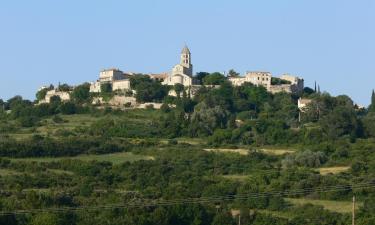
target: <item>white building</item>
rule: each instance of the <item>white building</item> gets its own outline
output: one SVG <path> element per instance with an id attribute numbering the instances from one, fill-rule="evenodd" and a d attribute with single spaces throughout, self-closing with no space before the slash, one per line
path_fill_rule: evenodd
<path id="1" fill-rule="evenodd" d="M 251 83 L 258 86 L 260 85 L 265 87 L 268 88 L 271 84 L 272 75 L 268 72 L 250 71 L 251 72 L 246 72 L 246 75 L 243 77 L 231 77 L 227 79 L 235 86 L 240 86 L 247 82 L 247 83 Z"/>
<path id="2" fill-rule="evenodd" d="M 102 82 L 112 82 L 118 80 L 122 80 L 126 78 L 126 77 L 122 71 L 118 69 L 112 68 L 111 69 L 107 69 L 100 71 L 99 77 L 99 81 Z"/>
<path id="3" fill-rule="evenodd" d="M 95 93 L 100 93 L 101 91 L 101 85 L 105 83 L 109 83 L 112 85 L 112 89 L 113 91 L 120 90 L 126 90 L 130 89 L 130 80 L 128 79 L 129 75 L 122 72 L 121 70 L 111 68 L 113 69 L 107 69 L 100 71 L 99 78 L 96 82 L 92 82 L 90 86 L 90 92 Z"/>

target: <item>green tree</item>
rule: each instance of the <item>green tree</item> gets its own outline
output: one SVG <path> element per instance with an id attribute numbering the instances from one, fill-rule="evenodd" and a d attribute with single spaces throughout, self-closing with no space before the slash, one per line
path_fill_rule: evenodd
<path id="1" fill-rule="evenodd" d="M 181 84 L 178 83 L 174 85 L 174 89 L 178 98 L 182 97 L 180 96 L 181 94 L 184 90 L 184 86 Z"/>
<path id="2" fill-rule="evenodd" d="M 214 217 L 212 222 L 211 225 L 234 225 L 235 223 L 232 217 L 229 212 L 218 212 Z"/>
<path id="3" fill-rule="evenodd" d="M 69 115 L 71 114 L 75 114 L 77 110 L 77 109 L 76 105 L 72 102 L 68 101 L 70 102 L 65 102 L 60 105 L 59 108 L 60 112 L 63 114 Z"/>
<path id="4" fill-rule="evenodd" d="M 90 102 L 90 85 L 89 83 L 85 83 L 83 84 L 78 86 L 74 88 L 73 92 L 71 94 L 72 100 L 78 103 L 83 103 Z"/>
<path id="5" fill-rule="evenodd" d="M 101 84 L 101 92 L 104 94 L 108 94 L 112 93 L 112 84 L 110 83 L 105 83 Z"/>
<path id="6" fill-rule="evenodd" d="M 228 72 L 228 77 L 238 77 L 240 74 L 233 69 L 230 69 Z"/>
<path id="7" fill-rule="evenodd" d="M 45 97 L 49 89 L 48 88 L 44 88 L 40 90 L 36 93 L 36 99 L 39 101 L 44 100 Z"/>
<path id="8" fill-rule="evenodd" d="M 203 84 L 206 85 L 219 85 L 223 83 L 226 79 L 224 75 L 218 72 L 213 72 L 215 73 L 212 73 L 208 75 L 203 78 Z"/>
<path id="9" fill-rule="evenodd" d="M 372 93 L 371 99 L 371 103 L 369 107 L 369 111 L 371 112 L 375 112 L 375 90 L 373 90 Z"/>
<path id="10" fill-rule="evenodd" d="M 63 84 L 59 84 L 57 89 L 60 91 L 62 91 L 66 92 L 71 91 L 72 87 L 65 83 Z"/>
<path id="11" fill-rule="evenodd" d="M 203 79 L 210 74 L 207 72 L 199 72 L 197 73 L 196 73 L 195 77 L 197 81 L 201 84 L 203 84 Z"/>
<path id="12" fill-rule="evenodd" d="M 148 76 L 147 75 L 137 74 L 138 75 L 131 76 L 130 79 L 130 85 L 131 89 L 135 90 L 139 87 L 138 86 L 144 83 L 151 83 L 152 81 L 152 79 Z"/>
<path id="13" fill-rule="evenodd" d="M 229 112 L 218 105 L 211 107 L 207 104 L 204 101 L 195 106 L 194 111 L 191 118 L 191 131 L 190 131 L 192 136 L 209 135 L 213 135 L 215 128 L 226 128 L 227 123 L 229 116 Z"/>

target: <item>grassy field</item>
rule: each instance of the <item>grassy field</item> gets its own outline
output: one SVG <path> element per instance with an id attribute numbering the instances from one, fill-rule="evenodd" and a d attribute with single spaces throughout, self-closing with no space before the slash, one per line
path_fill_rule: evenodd
<path id="1" fill-rule="evenodd" d="M 247 155 L 249 154 L 249 150 L 245 149 L 202 149 L 205 151 L 219 153 L 234 153 L 242 155 Z"/>
<path id="2" fill-rule="evenodd" d="M 105 161 L 110 162 L 114 164 L 120 164 L 126 162 L 132 162 L 142 160 L 154 160 L 154 157 L 150 156 L 141 155 L 137 155 L 132 153 L 126 152 L 123 152 L 119 153 L 106 154 L 98 155 L 81 155 L 73 157 L 54 157 L 32 158 L 9 158 L 13 161 L 24 161 L 45 162 L 49 162 L 61 160 L 66 159 L 72 159 L 86 161 Z"/>
<path id="3" fill-rule="evenodd" d="M 296 206 L 307 204 L 319 205 L 322 206 L 326 209 L 332 211 L 340 213 L 350 213 L 352 209 L 352 202 L 348 201 L 338 201 L 322 200 L 318 200 L 306 199 L 300 198 L 302 199 L 287 198 L 286 201 Z M 357 208 L 364 205 L 362 204 L 364 203 L 359 202 L 357 204 Z"/>
<path id="4" fill-rule="evenodd" d="M 54 135 L 57 130 L 63 130 L 72 131 L 77 128 L 82 127 L 82 128 L 87 127 L 91 125 L 95 122 L 104 118 L 110 118 L 116 120 L 124 120 L 131 124 L 139 125 L 142 124 L 146 124 L 154 120 L 158 120 L 161 114 L 160 110 L 133 109 L 135 110 L 128 110 L 121 114 L 103 115 L 80 114 L 70 115 L 59 115 L 63 120 L 63 122 L 57 123 L 52 120 L 53 117 L 49 117 L 44 119 L 40 122 L 40 126 L 33 128 L 21 128 L 14 132 L 8 134 L 12 137 L 18 140 L 29 138 L 35 134 L 44 135 L 42 136 L 50 135 Z"/>
<path id="5" fill-rule="evenodd" d="M 343 172 L 345 172 L 349 170 L 351 168 L 347 166 L 343 166 L 339 167 L 331 167 L 319 168 L 315 170 L 318 171 L 321 175 L 336 174 Z"/>
<path id="6" fill-rule="evenodd" d="M 262 153 L 272 155 L 280 155 L 291 154 L 295 153 L 295 150 L 291 149 L 281 149 L 265 148 L 261 148 L 263 149 L 259 149 Z"/>
<path id="7" fill-rule="evenodd" d="M 7 176 L 21 174 L 18 172 L 13 170 L 5 169 L 0 169 L 0 176 Z"/>
<path id="8" fill-rule="evenodd" d="M 245 181 L 249 179 L 250 177 L 250 175 L 242 175 L 238 174 L 234 174 L 232 175 L 223 175 L 222 177 L 226 179 L 238 181 Z"/>

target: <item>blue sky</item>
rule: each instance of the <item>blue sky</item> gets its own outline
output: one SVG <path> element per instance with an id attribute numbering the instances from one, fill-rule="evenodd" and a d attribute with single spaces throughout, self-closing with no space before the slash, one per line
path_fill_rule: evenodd
<path id="1" fill-rule="evenodd" d="M 97 79 L 99 70 L 109 67 L 116 67 L 125 71 L 144 72 L 162 72 L 170 70 L 179 60 L 179 52 L 185 43 L 190 47 L 195 72 L 202 71 L 227 71 L 232 68 L 241 73 L 250 70 L 270 71 L 277 76 L 283 73 L 289 73 L 304 77 L 306 85 L 312 86 L 315 80 L 319 83 L 322 89 L 334 95 L 347 94 L 360 104 L 369 105 L 371 91 L 375 86 L 375 1 L 369 0 L 350 1 L 346 0 L 242 0 L 196 0 L 136 0 L 132 1 L 96 0 L 62 1 L 40 0 L 13 0 L 0 2 L 0 98 L 7 99 L 17 94 L 32 99 L 38 87 L 45 84 L 62 82 L 76 84 Z"/>

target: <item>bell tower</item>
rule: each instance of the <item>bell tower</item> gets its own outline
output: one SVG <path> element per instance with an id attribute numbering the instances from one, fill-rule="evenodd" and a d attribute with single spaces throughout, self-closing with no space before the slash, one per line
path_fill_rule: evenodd
<path id="1" fill-rule="evenodd" d="M 185 67 L 189 68 L 192 67 L 191 60 L 191 54 L 189 48 L 185 45 L 181 52 L 181 55 L 180 64 L 184 66 Z"/>

